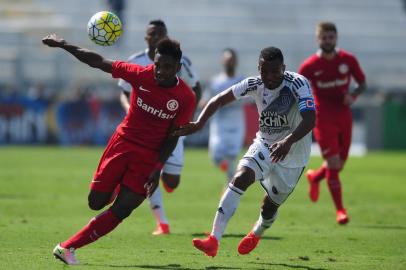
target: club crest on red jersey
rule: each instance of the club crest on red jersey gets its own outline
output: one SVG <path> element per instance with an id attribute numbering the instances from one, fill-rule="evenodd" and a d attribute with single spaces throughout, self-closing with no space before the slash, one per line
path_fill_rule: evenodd
<path id="1" fill-rule="evenodd" d="M 340 73 L 342 74 L 346 74 L 349 70 L 349 68 L 347 64 L 343 63 L 344 64 L 340 64 L 338 68 Z"/>
<path id="2" fill-rule="evenodd" d="M 167 103 L 167 109 L 171 111 L 173 111 L 177 110 L 179 105 L 178 103 L 179 102 L 173 99 L 171 101 L 170 99 Z"/>

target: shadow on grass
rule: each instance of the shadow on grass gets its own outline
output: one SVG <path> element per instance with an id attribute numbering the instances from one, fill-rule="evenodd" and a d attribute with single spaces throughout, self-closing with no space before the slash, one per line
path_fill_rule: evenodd
<path id="1" fill-rule="evenodd" d="M 270 269 L 273 266 L 282 266 L 287 268 L 296 269 L 313 270 L 329 270 L 325 268 L 316 268 L 308 266 L 300 265 L 289 264 L 283 263 L 266 263 L 252 262 L 252 264 L 265 265 L 269 266 Z"/>
<path id="2" fill-rule="evenodd" d="M 224 238 L 242 238 L 246 236 L 245 234 L 225 234 L 221 237 Z M 261 240 L 280 240 L 284 239 L 282 237 L 272 236 L 263 236 L 262 235 Z M 194 237 L 204 237 L 208 235 L 205 233 L 194 233 L 190 235 Z"/>
<path id="3" fill-rule="evenodd" d="M 406 226 L 401 226 L 385 225 L 363 225 L 358 227 L 365 228 L 373 229 L 392 230 L 406 230 Z"/>
<path id="4" fill-rule="evenodd" d="M 183 267 L 179 264 L 158 265 L 113 265 L 93 264 L 85 264 L 82 266 L 98 266 L 114 268 L 125 268 L 144 269 L 148 269 L 169 270 L 200 270 L 203 268 L 195 268 Z M 233 267 L 221 266 L 208 266 L 202 269 L 209 270 L 225 269 L 234 270 L 239 270 L 244 268 Z"/>

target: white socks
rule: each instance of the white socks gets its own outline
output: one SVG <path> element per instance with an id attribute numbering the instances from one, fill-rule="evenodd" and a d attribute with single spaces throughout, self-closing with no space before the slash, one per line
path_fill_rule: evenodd
<path id="1" fill-rule="evenodd" d="M 159 185 L 155 191 L 149 199 L 150 206 L 158 223 L 162 224 L 168 224 L 168 221 L 165 214 L 163 206 L 163 201 L 161 191 Z"/>
<path id="2" fill-rule="evenodd" d="M 255 235 L 256 236 L 261 237 L 266 230 L 271 227 L 271 226 L 276 219 L 278 212 L 276 212 L 272 218 L 267 220 L 262 217 L 261 213 L 260 212 L 259 218 L 256 223 L 252 231 Z"/>
<path id="3" fill-rule="evenodd" d="M 215 236 L 217 240 L 220 240 L 230 219 L 234 213 L 237 208 L 240 201 L 240 198 L 244 191 L 240 190 L 230 183 L 228 187 L 223 194 L 219 204 L 219 207 L 216 213 L 211 234 Z"/>

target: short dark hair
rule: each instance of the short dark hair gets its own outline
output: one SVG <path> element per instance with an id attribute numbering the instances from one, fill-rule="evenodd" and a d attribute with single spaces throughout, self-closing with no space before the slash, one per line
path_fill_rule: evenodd
<path id="1" fill-rule="evenodd" d="M 224 50 L 223 48 L 223 53 L 227 52 L 231 54 L 233 56 L 231 57 L 237 58 L 237 54 L 235 50 L 231 48 L 225 48 Z"/>
<path id="2" fill-rule="evenodd" d="M 164 38 L 158 42 L 156 49 L 159 54 L 164 55 L 169 55 L 175 58 L 175 60 L 180 61 L 180 60 L 182 56 L 182 52 L 180 48 L 180 44 L 178 41 L 167 38 Z"/>
<path id="3" fill-rule="evenodd" d="M 165 22 L 159 19 L 156 20 L 151 20 L 149 23 L 149 25 L 152 25 L 162 27 L 166 29 L 167 29 L 166 24 L 164 23 Z"/>
<path id="4" fill-rule="evenodd" d="M 260 54 L 260 58 L 262 58 L 266 61 L 272 61 L 278 59 L 283 63 L 284 62 L 284 58 L 282 52 L 279 48 L 273 47 L 269 47 L 262 49 Z"/>
<path id="5" fill-rule="evenodd" d="M 329 32 L 331 31 L 337 34 L 337 30 L 336 26 L 333 22 L 323 21 L 319 23 L 316 28 L 316 34 L 318 35 L 322 32 Z"/>

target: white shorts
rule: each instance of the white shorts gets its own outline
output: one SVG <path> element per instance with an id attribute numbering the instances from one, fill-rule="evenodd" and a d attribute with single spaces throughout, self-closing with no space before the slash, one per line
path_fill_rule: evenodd
<path id="1" fill-rule="evenodd" d="M 272 202 L 277 205 L 281 205 L 289 196 L 293 191 L 297 184 L 304 169 L 304 167 L 292 168 L 287 168 L 282 166 L 277 163 L 272 163 L 269 156 L 270 152 L 266 146 L 258 139 L 255 139 L 254 142 L 240 161 L 238 166 L 244 166 L 252 169 L 255 173 L 255 179 L 259 181 L 261 185 L 267 193 Z"/>
<path id="2" fill-rule="evenodd" d="M 176 175 L 180 175 L 183 167 L 184 161 L 184 138 L 186 137 L 180 137 L 176 146 L 172 153 L 164 165 L 162 172 L 164 173 Z"/>
<path id="3" fill-rule="evenodd" d="M 222 134 L 221 136 L 215 133 L 210 133 L 209 140 L 209 149 L 210 155 L 216 164 L 220 163 L 224 159 L 230 158 L 234 159 L 238 156 L 242 148 L 243 142 L 243 133 L 236 128 L 230 132 Z"/>

